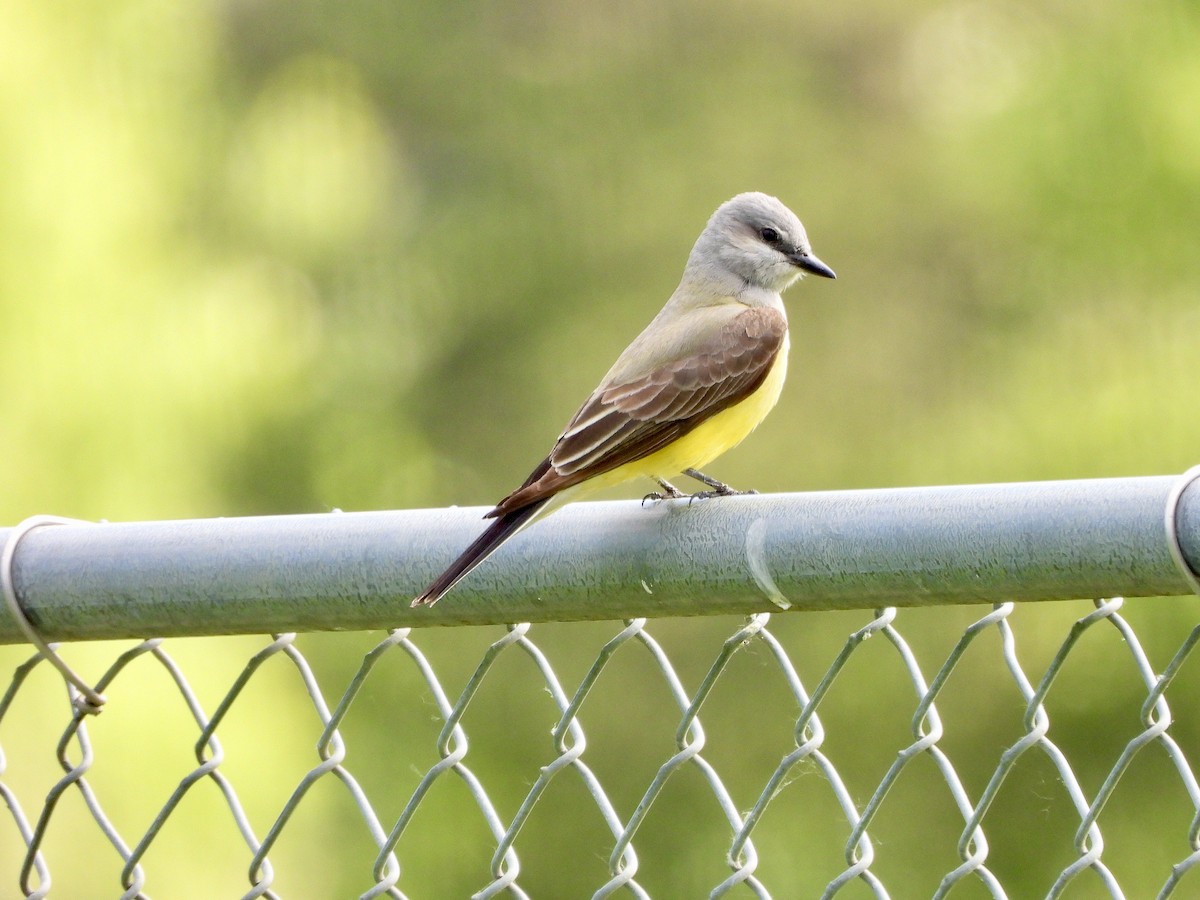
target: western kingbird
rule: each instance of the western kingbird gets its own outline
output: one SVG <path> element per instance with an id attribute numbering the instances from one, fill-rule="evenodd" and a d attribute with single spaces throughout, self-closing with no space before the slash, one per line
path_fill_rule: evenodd
<path id="1" fill-rule="evenodd" d="M 504 498 L 485 517 L 495 520 L 411 605 L 432 605 L 516 532 L 582 493 L 645 475 L 657 481 L 664 493 L 648 495 L 657 498 L 686 496 L 664 479 L 681 472 L 706 484 L 709 489 L 692 497 L 740 493 L 697 470 L 742 441 L 774 407 L 784 382 L 789 344 L 782 292 L 806 272 L 833 279 L 836 273 L 813 254 L 800 219 L 776 198 L 756 192 L 737 195 L 717 208 L 691 251 L 680 283 L 658 315 L 622 354 L 569 423 L 551 451 L 520 487 Z"/>

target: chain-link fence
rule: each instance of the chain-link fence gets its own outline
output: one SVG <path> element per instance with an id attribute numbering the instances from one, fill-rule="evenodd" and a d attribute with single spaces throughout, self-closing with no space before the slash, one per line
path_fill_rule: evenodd
<path id="1" fill-rule="evenodd" d="M 6 896 L 318 897 L 563 896 L 1187 896 L 1200 850 L 1200 789 L 1193 771 L 1200 745 L 1200 678 L 1192 653 L 1200 633 L 1200 600 L 1070 602 L 750 615 L 390 631 L 73 644 L 61 649 L 109 700 L 101 716 L 87 716 L 41 653 L 6 648 L 12 677 L 0 703 L 0 785 L 10 816 L 0 827 L 0 872 Z M 1158 557 L 1181 563 L 1176 594 L 1194 585 L 1195 512 L 1181 502 L 1187 481 L 1152 481 L 1160 545 L 1135 576 L 1157 586 Z M 71 558 L 61 541 L 16 557 L 11 583 L 32 615 L 41 560 Z M 758 588 L 790 598 L 794 580 L 762 566 L 769 536 L 743 537 Z M 1128 588 L 1128 556 L 1142 554 L 1136 534 L 1097 548 L 1127 572 L 1113 583 Z M 122 560 L 103 558 L 78 579 L 96 585 L 95 568 L 118 572 Z M 212 631 L 180 621 L 170 632 Z M 1109 504 L 1104 530 L 1121 523 Z"/>

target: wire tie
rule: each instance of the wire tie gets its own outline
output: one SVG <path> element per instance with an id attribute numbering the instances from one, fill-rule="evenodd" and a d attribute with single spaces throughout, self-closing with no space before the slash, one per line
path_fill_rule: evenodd
<path id="1" fill-rule="evenodd" d="M 1183 495 L 1192 482 L 1200 478 L 1200 464 L 1190 469 L 1181 476 L 1172 488 L 1166 502 L 1164 523 L 1169 551 L 1177 567 L 1196 594 L 1200 594 L 1200 575 L 1192 568 L 1184 554 L 1181 546 L 1178 527 L 1178 508 Z"/>
<path id="2" fill-rule="evenodd" d="M 106 700 L 105 696 L 99 693 L 86 683 L 56 652 L 54 647 L 43 639 L 25 612 L 17 595 L 13 573 L 16 550 L 21 540 L 33 530 L 48 525 L 93 524 L 82 520 L 46 515 L 38 515 L 27 518 L 12 528 L 0 556 L 0 583 L 8 609 L 30 643 L 34 645 L 42 656 L 58 669 L 65 679 L 80 692 L 71 700 L 78 713 L 92 715 L 99 713 Z"/>

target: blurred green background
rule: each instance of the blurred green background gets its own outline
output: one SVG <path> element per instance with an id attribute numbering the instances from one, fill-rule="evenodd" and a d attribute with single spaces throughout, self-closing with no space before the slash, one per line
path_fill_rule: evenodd
<path id="1" fill-rule="evenodd" d="M 1172 473 L 1200 461 L 1194 393 L 1200 370 L 1200 6 L 1183 0 L 1083 4 L 962 0 L 904 3 L 534 2 L 10 2 L 0 12 L 0 427 L 6 464 L 0 523 L 39 513 L 126 520 L 490 503 L 521 481 L 607 366 L 671 293 L 692 243 L 713 207 L 743 189 L 773 192 L 798 213 L 838 282 L 808 281 L 788 294 L 793 344 L 790 380 L 774 416 L 711 474 L 765 491 Z M 160 666 L 146 659 L 110 692 L 115 703 L 92 727 L 100 753 L 94 777 L 111 814 L 137 835 L 187 770 L 195 728 Z M 260 837 L 314 755 L 315 717 L 292 671 L 269 665 L 223 736 Z M 397 658 L 347 723 L 351 761 L 388 823 L 433 757 L 434 709 L 416 673 Z M 633 655 L 604 682 L 589 761 L 612 780 L 618 812 L 627 815 L 671 745 L 676 719 L 662 683 Z M 1134 733 L 1143 692 L 1115 635 L 1084 649 L 1055 725 L 1092 791 Z M 827 726 L 864 802 L 906 737 L 913 693 L 880 640 L 831 696 Z M 1075 819 L 1048 766 L 1031 760 L 989 827 L 996 867 L 1015 897 L 1041 895 L 1070 858 Z M 736 668 L 706 723 L 727 739 L 711 751 L 735 773 L 735 800 L 748 806 L 789 743 L 793 711 L 763 648 Z M 549 754 L 553 713 L 529 667 L 513 662 L 466 724 L 508 817 Z M 369 886 L 370 841 L 342 796 L 319 788 L 274 856 L 283 897 L 351 897 Z M 246 855 L 214 789 L 189 800 L 147 862 L 153 897 L 237 896 L 246 889 Z M 647 888 L 658 896 L 698 896 L 722 878 L 726 836 L 699 779 L 681 777 L 639 840 Z M 767 885 L 783 896 L 811 896 L 839 871 L 846 827 L 818 773 L 805 772 L 759 840 Z M 897 896 L 927 896 L 951 867 L 960 823 L 931 765 L 926 793 L 914 775 L 882 821 L 878 869 Z M 1115 872 L 1135 889 L 1155 890 L 1186 849 L 1190 805 L 1167 768 L 1147 768 L 1111 827 Z M 598 818 L 563 829 L 583 799 L 577 782 L 554 789 L 529 827 L 523 883 L 533 896 L 584 896 L 603 881 L 608 848 Z M 410 896 L 460 896 L 485 884 L 489 837 L 449 788 L 400 847 Z M 954 682 L 960 716 L 950 734 L 974 797 L 1019 727 L 1021 705 L 992 642 Z M 33 809 L 53 781 L 62 689 L 40 669 L 0 729 L 12 784 Z M 778 616 L 774 624 L 812 688 L 862 615 Z M 65 814 L 49 836 L 51 870 L 62 885 L 117 887 L 117 857 L 99 836 L 72 836 Z M 169 644 L 211 711 L 261 639 Z M 655 626 L 692 689 L 736 622 L 683 620 Z M 612 626 L 540 628 L 538 639 L 572 691 Z M 419 635 L 455 695 L 499 628 Z M 335 698 L 377 635 L 305 636 L 301 644 Z M 1129 612 L 1162 666 L 1198 613 L 1195 603 L 1143 602 Z M 1018 612 L 1031 670 L 1039 672 L 1086 603 Z M 935 667 L 980 609 L 907 614 L 908 634 Z M 126 644 L 70 648 L 81 668 L 95 678 Z M 9 885 L 20 841 L 1 825 L 0 862 Z M 1197 723 L 1179 722 L 1176 737 L 1198 751 Z M 0 656 L 8 669 L 28 653 L 9 647 Z"/>

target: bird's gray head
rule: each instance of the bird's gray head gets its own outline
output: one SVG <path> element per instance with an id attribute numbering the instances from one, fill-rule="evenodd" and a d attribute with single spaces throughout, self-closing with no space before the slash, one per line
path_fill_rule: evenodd
<path id="1" fill-rule="evenodd" d="M 731 275 L 748 287 L 780 292 L 806 272 L 835 279 L 835 272 L 813 255 L 804 227 L 795 214 L 776 198 L 762 193 L 750 192 L 737 195 L 720 206 L 712 216 L 689 256 L 688 269 L 701 277 L 728 280 Z"/>

